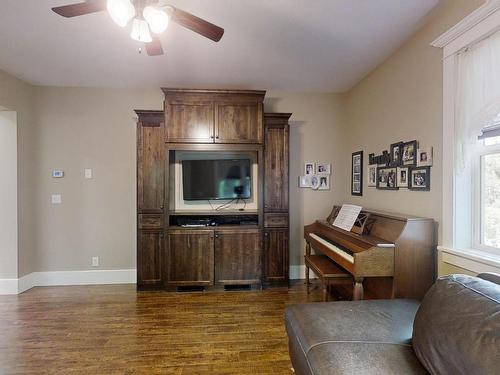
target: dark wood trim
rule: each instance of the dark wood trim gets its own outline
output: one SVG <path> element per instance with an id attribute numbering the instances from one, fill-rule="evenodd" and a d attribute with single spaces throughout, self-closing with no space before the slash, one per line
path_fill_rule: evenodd
<path id="1" fill-rule="evenodd" d="M 229 89 L 196 89 L 174 88 L 166 88 L 162 87 L 161 89 L 165 95 L 172 93 L 173 94 L 208 94 L 217 96 L 218 95 L 252 95 L 265 97 L 266 91 L 264 90 L 247 90 L 241 89 L 237 90 Z"/>

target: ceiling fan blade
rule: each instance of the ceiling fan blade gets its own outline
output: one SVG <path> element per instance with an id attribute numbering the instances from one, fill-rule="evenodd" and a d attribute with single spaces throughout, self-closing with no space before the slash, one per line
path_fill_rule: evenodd
<path id="1" fill-rule="evenodd" d="M 106 0 L 92 0 L 88 1 L 62 6 L 52 8 L 52 11 L 64 17 L 70 18 L 73 17 L 102 11 L 106 10 Z"/>
<path id="2" fill-rule="evenodd" d="M 156 36 L 153 36 L 153 38 L 152 42 L 146 43 L 145 44 L 146 50 L 148 55 L 150 56 L 154 56 L 163 55 L 163 51 L 160 39 Z"/>
<path id="3" fill-rule="evenodd" d="M 214 41 L 217 42 L 221 39 L 225 30 L 211 23 L 193 15 L 182 10 L 177 8 L 174 8 L 172 19 L 174 22 Z"/>

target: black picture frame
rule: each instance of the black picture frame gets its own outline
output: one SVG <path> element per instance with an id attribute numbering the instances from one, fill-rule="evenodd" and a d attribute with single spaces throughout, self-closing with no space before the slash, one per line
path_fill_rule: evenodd
<path id="1" fill-rule="evenodd" d="M 351 195 L 356 196 L 363 196 L 363 151 L 360 151 L 352 153 L 351 166 Z"/>
<path id="2" fill-rule="evenodd" d="M 425 166 L 423 167 L 413 167 L 409 168 L 409 174 L 408 187 L 410 190 L 417 191 L 430 191 L 431 187 L 431 167 L 429 166 Z M 421 185 L 421 183 L 416 183 L 414 173 L 419 173 L 417 172 L 423 173 L 421 172 L 425 172 L 425 176 L 424 181 L 425 181 L 425 185 Z"/>
<path id="3" fill-rule="evenodd" d="M 407 142 L 404 142 L 402 146 L 402 153 L 401 151 L 402 158 L 402 162 L 401 166 L 409 167 L 413 167 L 416 166 L 417 162 L 417 158 L 418 142 L 415 140 Z M 413 153 L 412 158 L 407 159 L 406 153 L 411 151 L 408 151 L 412 149 Z"/>
<path id="4" fill-rule="evenodd" d="M 380 190 L 398 190 L 399 188 L 397 185 L 397 167 L 394 167 L 390 166 L 392 167 L 378 167 L 377 170 L 376 188 Z M 381 174 L 385 171 L 390 171 L 387 177 L 392 179 L 392 186 L 390 186 L 390 181 L 382 181 L 381 176 L 382 178 Z M 391 178 L 391 174 L 392 172 L 392 176 Z"/>
<path id="5" fill-rule="evenodd" d="M 398 142 L 390 145 L 390 161 L 389 166 L 394 167 L 402 166 L 402 162 L 403 162 L 402 158 L 403 148 L 403 142 Z M 396 159 L 395 155 L 397 151 L 397 157 Z"/>

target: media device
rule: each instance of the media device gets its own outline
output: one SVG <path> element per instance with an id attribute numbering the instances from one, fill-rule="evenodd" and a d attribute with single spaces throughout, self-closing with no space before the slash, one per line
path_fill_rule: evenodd
<path id="1" fill-rule="evenodd" d="M 219 160 L 182 160 L 183 199 L 189 201 L 200 200 L 243 199 L 249 199 L 251 196 L 251 163 L 249 159 L 223 159 Z"/>

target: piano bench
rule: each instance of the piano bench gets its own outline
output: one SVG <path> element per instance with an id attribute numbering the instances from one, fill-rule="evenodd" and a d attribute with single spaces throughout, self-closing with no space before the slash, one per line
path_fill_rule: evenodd
<path id="1" fill-rule="evenodd" d="M 309 286 L 310 286 L 308 274 L 310 269 L 315 273 L 322 284 L 324 299 L 327 302 L 329 294 L 329 289 L 330 285 L 341 284 L 351 284 L 354 282 L 352 275 L 340 267 L 324 255 L 306 255 L 305 258 L 307 292 L 309 293 Z"/>

